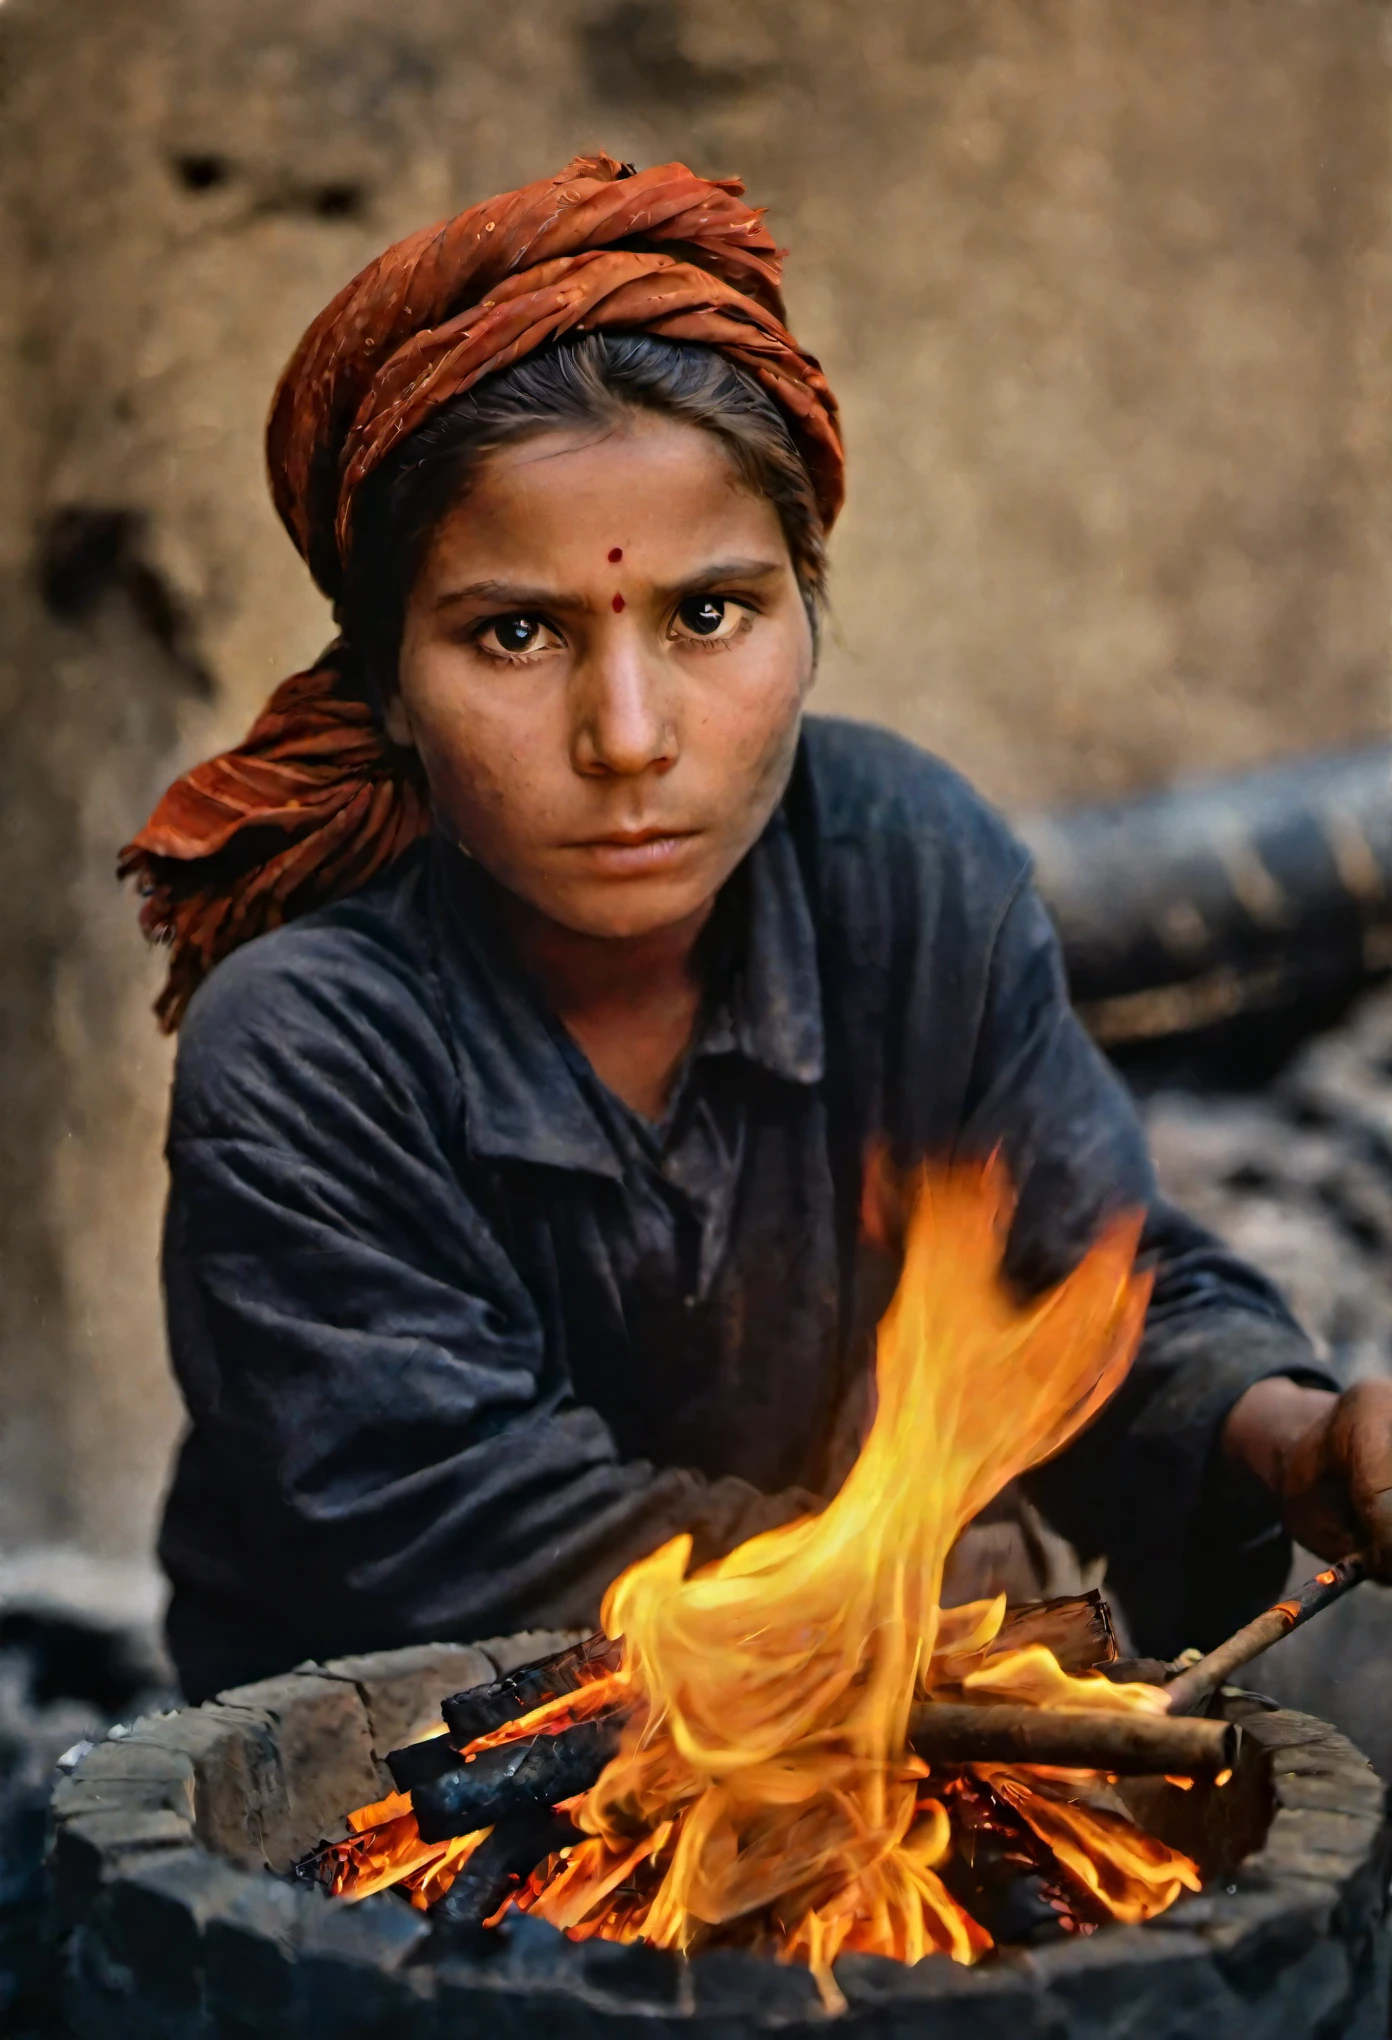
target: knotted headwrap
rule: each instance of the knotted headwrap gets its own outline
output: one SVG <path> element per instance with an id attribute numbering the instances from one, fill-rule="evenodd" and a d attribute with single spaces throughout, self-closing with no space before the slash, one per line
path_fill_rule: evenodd
<path id="1" fill-rule="evenodd" d="M 717 348 L 751 374 L 782 409 L 807 466 L 826 527 L 842 505 L 843 459 L 835 401 L 816 360 L 799 349 L 784 325 L 778 250 L 737 179 L 705 180 L 678 163 L 636 173 L 603 154 L 577 159 L 557 176 L 500 196 L 398 242 L 364 269 L 310 326 L 281 378 L 266 433 L 270 484 L 278 512 L 323 593 L 337 602 L 351 550 L 355 492 L 391 449 L 444 404 L 558 336 L 575 331 L 636 331 Z M 208 969 L 237 945 L 309 909 L 363 887 L 429 828 L 428 790 L 414 753 L 392 745 L 349 676 L 340 640 L 313 667 L 280 684 L 242 744 L 178 778 L 119 859 L 120 876 L 136 876 L 143 892 L 142 928 L 171 947 L 170 976 L 155 1010 L 171 1031 Z"/>

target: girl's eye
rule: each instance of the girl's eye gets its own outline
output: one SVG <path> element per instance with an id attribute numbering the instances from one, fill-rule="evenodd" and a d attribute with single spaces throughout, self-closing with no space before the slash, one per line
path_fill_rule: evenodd
<path id="1" fill-rule="evenodd" d="M 476 641 L 482 649 L 496 656 L 516 657 L 536 651 L 557 642 L 555 635 L 541 618 L 523 613 L 491 618 L 478 634 Z"/>
<path id="2" fill-rule="evenodd" d="M 732 637 L 742 621 L 742 612 L 735 603 L 724 597 L 703 595 L 686 598 L 678 604 L 676 615 L 678 635 L 709 641 L 720 641 Z"/>

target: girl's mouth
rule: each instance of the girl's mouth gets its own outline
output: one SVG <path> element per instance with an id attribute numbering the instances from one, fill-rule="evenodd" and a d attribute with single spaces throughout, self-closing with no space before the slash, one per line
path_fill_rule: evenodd
<path id="1" fill-rule="evenodd" d="M 654 828 L 626 832 L 618 831 L 573 845 L 594 867 L 605 873 L 617 876 L 635 875 L 662 868 L 676 860 L 697 837 L 698 831 L 673 831 Z"/>

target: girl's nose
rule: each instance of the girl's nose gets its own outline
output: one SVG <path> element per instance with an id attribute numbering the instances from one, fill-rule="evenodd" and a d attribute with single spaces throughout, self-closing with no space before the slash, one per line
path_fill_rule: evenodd
<path id="1" fill-rule="evenodd" d="M 637 621 L 615 618 L 575 679 L 572 757 L 576 771 L 591 776 L 611 775 L 633 777 L 653 769 L 666 770 L 675 762 L 679 750 L 670 679 L 658 661 L 646 655 Z"/>

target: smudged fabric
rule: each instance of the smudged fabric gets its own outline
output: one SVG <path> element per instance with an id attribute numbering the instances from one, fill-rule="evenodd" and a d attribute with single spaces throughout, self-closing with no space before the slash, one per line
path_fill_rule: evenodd
<path id="1" fill-rule="evenodd" d="M 799 348 L 784 324 L 779 250 L 737 179 L 703 179 L 676 162 L 637 173 L 602 154 L 578 158 L 557 176 L 496 197 L 393 245 L 352 280 L 308 329 L 279 383 L 266 432 L 269 482 L 280 517 L 325 595 L 337 601 L 351 549 L 354 500 L 362 483 L 388 453 L 442 405 L 559 336 L 580 331 L 633 331 L 715 347 L 750 373 L 781 408 L 807 465 L 826 527 L 841 509 L 844 465 L 836 403 L 817 361 Z M 121 855 L 119 871 L 140 883 L 146 934 L 171 946 L 170 978 L 156 1010 L 167 1029 L 177 1026 L 191 994 L 215 961 L 242 942 L 326 901 L 351 893 L 392 862 L 428 827 L 428 805 L 419 768 L 380 733 L 336 643 L 315 666 L 280 686 L 242 744 L 178 779 Z"/>

